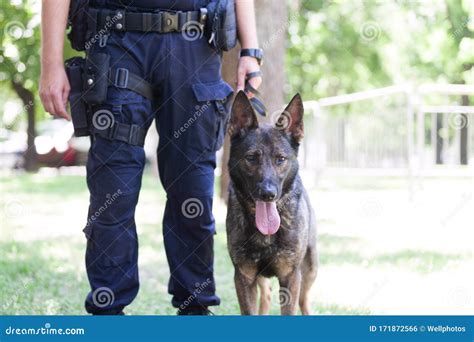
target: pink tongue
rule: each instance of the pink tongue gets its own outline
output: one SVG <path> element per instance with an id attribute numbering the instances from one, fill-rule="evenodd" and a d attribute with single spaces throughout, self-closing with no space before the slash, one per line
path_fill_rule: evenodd
<path id="1" fill-rule="evenodd" d="M 271 235 L 276 233 L 280 226 L 280 217 L 277 210 L 276 203 L 274 202 L 270 202 L 256 201 L 256 225 L 258 229 L 262 234 L 267 235 Z"/>

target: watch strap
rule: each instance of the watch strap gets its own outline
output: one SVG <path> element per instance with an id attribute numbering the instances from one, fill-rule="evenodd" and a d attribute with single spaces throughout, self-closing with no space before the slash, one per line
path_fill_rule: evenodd
<path id="1" fill-rule="evenodd" d="M 257 48 L 255 49 L 241 49 L 240 54 L 241 57 L 252 57 L 256 58 L 259 63 L 259 65 L 262 61 L 263 57 L 263 50 L 261 49 L 257 49 Z"/>

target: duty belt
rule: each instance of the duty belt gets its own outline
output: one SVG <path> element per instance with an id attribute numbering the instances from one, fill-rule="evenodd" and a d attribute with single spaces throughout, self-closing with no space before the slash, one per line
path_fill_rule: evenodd
<path id="1" fill-rule="evenodd" d="M 207 15 L 207 11 L 204 7 L 197 11 L 190 11 L 184 12 L 180 11 L 172 12 L 168 11 L 146 12 L 129 12 L 122 10 L 117 10 L 99 9 L 91 8 L 89 11 L 89 28 L 94 28 L 96 32 L 103 30 L 151 32 L 161 33 L 180 32 L 188 30 L 194 30 L 198 29 L 203 30 Z"/>

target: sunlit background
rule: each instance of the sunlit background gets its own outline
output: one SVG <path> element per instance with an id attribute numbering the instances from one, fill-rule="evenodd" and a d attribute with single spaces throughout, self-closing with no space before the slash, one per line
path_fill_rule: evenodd
<path id="1" fill-rule="evenodd" d="M 472 314 L 474 310 L 474 198 L 474 0 L 394 1 L 286 1 L 256 0 L 260 42 L 265 51 L 263 96 L 269 106 L 269 120 L 279 113 L 277 109 L 299 91 L 305 101 L 305 138 L 300 155 L 301 173 L 318 218 L 320 269 L 312 294 L 314 313 L 319 314 Z M 0 12 L 0 140 L 0 314 L 81 314 L 88 285 L 83 258 L 85 240 L 82 230 L 86 222 L 88 199 L 84 169 L 89 143 L 88 138 L 74 138 L 71 123 L 51 117 L 43 111 L 38 97 L 40 1 L 2 1 Z M 157 178 L 155 150 L 158 137 L 151 131 L 145 148 L 149 159 L 136 216 L 140 240 L 141 293 L 126 312 L 132 314 L 174 314 L 166 288 L 169 272 L 163 247 L 161 221 L 166 196 Z M 216 282 L 222 305 L 213 311 L 217 314 L 235 314 L 239 312 L 233 284 L 233 272 L 226 246 L 225 229 L 226 145 L 218 154 L 216 193 L 215 213 L 218 233 L 216 237 Z M 225 55 L 224 76 L 233 85 L 233 65 L 233 52 Z M 272 313 L 278 314 L 278 287 L 275 282 Z M 77 54 L 67 45 L 65 58 Z"/>

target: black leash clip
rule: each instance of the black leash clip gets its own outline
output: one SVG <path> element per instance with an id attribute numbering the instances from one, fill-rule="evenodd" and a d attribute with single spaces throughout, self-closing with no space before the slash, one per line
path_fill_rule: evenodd
<path id="1" fill-rule="evenodd" d="M 258 97 L 261 95 L 259 91 L 252 86 L 250 85 L 249 80 L 256 77 L 261 77 L 262 74 L 261 71 L 257 71 L 246 74 L 246 78 L 244 90 L 247 95 L 249 94 L 249 93 L 253 95 L 253 97 L 249 99 L 250 102 L 253 108 L 256 112 L 262 116 L 266 116 L 267 112 L 267 110 L 265 106 L 262 101 Z"/>

